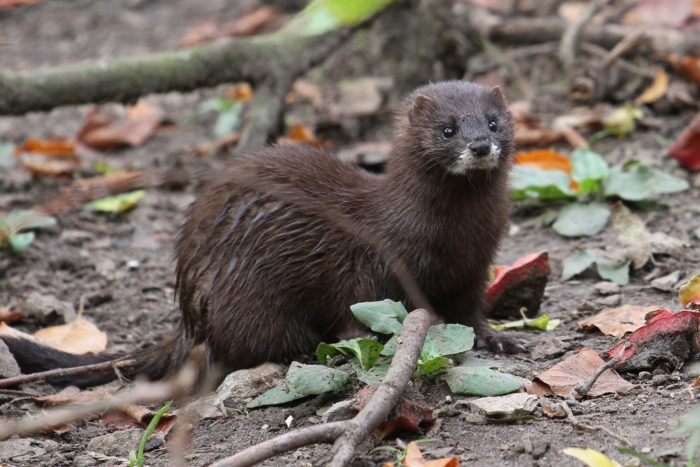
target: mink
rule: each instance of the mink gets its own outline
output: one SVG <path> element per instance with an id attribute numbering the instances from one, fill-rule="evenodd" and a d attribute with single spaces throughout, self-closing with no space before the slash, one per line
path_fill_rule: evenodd
<path id="1" fill-rule="evenodd" d="M 351 304 L 388 298 L 403 302 L 407 308 L 428 307 L 446 322 L 473 326 L 479 344 L 497 352 L 516 352 L 520 345 L 490 328 L 485 319 L 484 298 L 490 268 L 508 224 L 510 206 L 507 184 L 514 151 L 512 119 L 501 89 L 460 81 L 445 81 L 419 87 L 406 98 L 396 113 L 395 143 L 384 174 L 377 175 L 341 161 L 328 152 L 307 145 L 283 143 L 241 156 L 205 182 L 187 211 L 175 245 L 176 289 L 183 321 L 177 334 L 158 351 L 148 350 L 136 355 L 132 372 L 159 378 L 180 365 L 192 346 L 203 344 L 209 362 L 228 371 L 250 367 L 268 361 L 285 363 L 314 350 L 317 344 L 368 333 L 352 315 Z M 55 358 L 54 367 L 91 363 L 107 357 L 101 356 Z M 16 356 L 11 339 L 3 338 Z M 99 378 L 87 376 L 86 383 L 94 383 Z M 38 370 L 20 361 L 20 367 Z"/>

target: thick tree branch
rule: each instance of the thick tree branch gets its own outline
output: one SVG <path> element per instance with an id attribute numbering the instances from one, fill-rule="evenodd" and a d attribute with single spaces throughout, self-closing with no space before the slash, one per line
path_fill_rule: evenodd
<path id="1" fill-rule="evenodd" d="M 320 36 L 303 36 L 280 32 L 255 37 L 223 40 L 201 46 L 139 57 L 84 63 L 46 70 L 16 74 L 0 73 L 0 114 L 21 114 L 31 111 L 47 110 L 58 106 L 111 101 L 130 102 L 145 94 L 174 91 L 188 91 L 201 87 L 242 80 L 258 83 L 273 77 L 279 77 L 276 81 L 280 83 L 291 83 L 298 76 L 325 58 L 348 37 L 349 30 L 339 30 Z"/>

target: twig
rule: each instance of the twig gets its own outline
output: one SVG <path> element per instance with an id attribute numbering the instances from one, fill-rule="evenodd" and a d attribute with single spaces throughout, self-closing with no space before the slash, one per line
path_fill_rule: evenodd
<path id="1" fill-rule="evenodd" d="M 92 414 L 120 407 L 128 404 L 160 402 L 175 397 L 184 392 L 181 380 L 176 379 L 165 382 L 146 383 L 142 382 L 136 383 L 131 387 L 115 395 L 86 404 L 46 410 L 39 415 L 26 417 L 18 419 L 4 419 L 0 425 L 0 440 L 8 438 L 13 435 L 20 435 L 34 432 L 82 418 Z"/>
<path id="2" fill-rule="evenodd" d="M 408 314 L 404 321 L 397 349 L 386 376 L 363 409 L 352 420 L 329 423 L 297 430 L 248 448 L 234 455 L 216 462 L 212 467 L 249 466 L 286 451 L 310 444 L 335 441 L 333 450 L 335 454 L 329 466 L 345 466 L 352 460 L 357 446 L 367 435 L 384 421 L 403 393 L 415 367 L 429 328 L 434 322 L 436 316 L 424 309 L 417 309 Z"/>
<path id="3" fill-rule="evenodd" d="M 606 362 L 597 369 L 590 377 L 585 384 L 579 386 L 573 389 L 582 397 L 585 397 L 588 393 L 599 377 L 607 370 L 614 366 L 622 359 L 624 352 L 628 345 L 626 342 L 623 348 L 617 356 Z"/>
<path id="4" fill-rule="evenodd" d="M 573 414 L 567 402 L 564 400 L 561 404 L 567 415 L 566 421 L 570 423 L 574 426 L 581 429 L 593 431 L 602 431 L 612 438 L 616 439 L 622 443 L 627 446 L 631 446 L 630 441 L 623 437 L 617 434 L 605 427 L 597 425 L 590 425 L 579 421 Z"/>
<path id="5" fill-rule="evenodd" d="M 128 366 L 132 365 L 136 362 L 131 359 L 116 359 L 98 363 L 66 368 L 62 368 L 12 377 L 8 378 L 0 379 L 0 388 L 15 386 L 21 384 L 37 381 L 44 381 L 69 376 L 80 375 L 103 371 L 112 368 L 116 370 L 119 366 Z"/>
<path id="6" fill-rule="evenodd" d="M 588 4 L 583 11 L 580 18 L 566 30 L 562 36 L 559 51 L 559 58 L 566 69 L 573 64 L 582 36 L 582 32 L 584 28 L 598 11 L 607 4 L 609 0 L 600 0 L 595 2 Z"/>

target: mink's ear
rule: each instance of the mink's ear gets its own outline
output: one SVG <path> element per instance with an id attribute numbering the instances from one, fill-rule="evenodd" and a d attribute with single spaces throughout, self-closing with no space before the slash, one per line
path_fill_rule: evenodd
<path id="1" fill-rule="evenodd" d="M 437 102 L 433 99 L 425 95 L 419 94 L 414 98 L 412 106 L 409 112 L 409 119 L 411 124 L 415 124 L 417 118 L 433 115 L 435 114 L 438 108 Z"/>
<path id="2" fill-rule="evenodd" d="M 492 99 L 495 104 L 504 108 L 507 108 L 506 98 L 500 86 L 495 85 L 489 89 L 488 94 Z"/>

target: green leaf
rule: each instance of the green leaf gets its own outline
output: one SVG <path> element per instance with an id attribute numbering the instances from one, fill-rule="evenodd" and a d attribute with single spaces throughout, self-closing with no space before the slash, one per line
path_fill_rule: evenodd
<path id="1" fill-rule="evenodd" d="M 516 376 L 497 371 L 484 367 L 469 367 L 460 366 L 451 368 L 446 371 L 445 379 L 451 391 L 455 394 L 466 395 L 489 396 L 494 396 L 506 394 L 516 391 L 522 386 L 523 380 Z"/>
<path id="2" fill-rule="evenodd" d="M 385 378 L 389 368 L 390 362 L 386 361 L 382 361 L 368 370 L 365 370 L 351 361 L 351 365 L 356 372 L 358 380 L 369 385 L 377 385 L 382 382 L 384 378 Z"/>
<path id="3" fill-rule="evenodd" d="M 281 33 L 292 33 L 297 35 L 310 36 L 323 34 L 342 27 L 354 26 L 371 17 L 387 7 L 394 0 L 312 0 L 303 10 L 289 21 L 282 29 Z"/>
<path id="4" fill-rule="evenodd" d="M 617 260 L 605 257 L 601 252 L 590 249 L 586 249 L 567 258 L 563 262 L 562 280 L 567 280 L 588 268 L 591 264 L 595 263 L 597 272 L 601 278 L 613 281 L 620 285 L 626 285 L 629 281 L 629 266 L 631 263 L 630 259 Z"/>
<path id="5" fill-rule="evenodd" d="M 629 284 L 629 267 L 631 263 L 630 259 L 622 260 L 612 260 L 602 257 L 595 261 L 597 270 L 600 277 L 614 282 L 623 286 Z"/>
<path id="6" fill-rule="evenodd" d="M 609 173 L 608 165 L 604 159 L 600 154 L 594 152 L 589 148 L 578 148 L 572 152 L 570 157 L 572 168 L 571 178 L 578 183 L 578 191 L 583 194 L 597 191 L 600 183 L 608 177 Z"/>
<path id="7" fill-rule="evenodd" d="M 631 165 L 627 164 L 623 166 L 618 165 L 611 168 L 609 176 L 605 184 L 605 196 L 616 196 L 629 201 L 637 201 L 652 200 L 663 194 L 680 192 L 688 189 L 689 185 L 687 181 L 656 169 L 638 164 Z"/>
<path id="8" fill-rule="evenodd" d="M 473 328 L 458 324 L 438 324 L 430 328 L 421 352 L 421 359 L 425 361 L 438 357 L 457 354 L 472 349 L 474 342 L 474 333 Z"/>
<path id="9" fill-rule="evenodd" d="M 574 193 L 570 188 L 570 180 L 568 175 L 564 172 L 556 170 L 544 170 L 526 166 L 519 165 L 515 165 L 511 172 L 510 186 L 512 199 L 519 200 L 529 198 L 533 198 L 545 200 L 554 199 L 568 199 L 573 197 Z"/>
<path id="10" fill-rule="evenodd" d="M 368 327 L 375 332 L 385 334 L 400 334 L 402 323 L 408 313 L 402 303 L 386 299 L 385 300 L 373 302 L 364 302 L 355 304 L 350 307 L 353 314 L 360 322 Z"/>
<path id="11" fill-rule="evenodd" d="M 525 317 L 522 319 L 500 324 L 490 324 L 491 327 L 498 330 L 527 329 L 534 329 L 542 331 L 550 331 L 557 327 L 562 321 L 558 319 L 550 319 L 548 314 L 544 314 L 532 319 Z"/>
<path id="12" fill-rule="evenodd" d="M 230 109 L 228 109 L 219 113 L 214 129 L 215 136 L 222 137 L 234 132 L 232 131 L 239 126 L 243 107 L 240 102 L 234 102 Z"/>
<path id="13" fill-rule="evenodd" d="M 6 168 L 11 167 L 16 164 L 16 159 L 14 156 L 15 145 L 11 143 L 4 141 L 0 140 L 0 168 Z"/>
<path id="14" fill-rule="evenodd" d="M 292 362 L 285 379 L 288 388 L 292 391 L 307 395 L 314 395 L 339 389 L 344 386 L 347 381 L 348 373 L 341 370 L 319 365 L 307 365 L 296 362 Z"/>
<path id="15" fill-rule="evenodd" d="M 270 389 L 253 400 L 246 405 L 246 408 L 250 409 L 259 407 L 284 404 L 292 401 L 306 397 L 306 395 L 294 392 L 283 386 L 278 386 Z"/>
<path id="16" fill-rule="evenodd" d="M 344 340 L 331 344 L 321 343 L 317 348 L 316 354 L 319 361 L 325 363 L 331 358 L 340 353 L 344 355 L 348 352 L 352 353 L 359 361 L 363 369 L 367 370 L 373 366 L 385 346 L 373 339 L 363 338 L 356 338 L 351 340 Z"/>
<path id="17" fill-rule="evenodd" d="M 398 343 L 398 335 L 394 334 L 384 345 L 384 348 L 380 354 L 381 356 L 390 357 L 395 354 Z"/>
<path id="18" fill-rule="evenodd" d="M 344 371 L 319 365 L 305 365 L 293 361 L 285 378 L 285 383 L 281 386 L 270 389 L 246 405 L 247 408 L 252 408 L 270 405 L 279 405 L 311 395 L 315 395 L 336 390 L 344 386 L 349 375 Z"/>
<path id="19" fill-rule="evenodd" d="M 9 241 L 11 248 L 15 251 L 21 252 L 26 250 L 34 240 L 35 236 L 34 232 L 30 232 L 14 234 L 15 235 L 10 236 Z"/>
<path id="20" fill-rule="evenodd" d="M 435 372 L 453 364 L 453 361 L 447 357 L 439 356 L 440 357 L 435 357 L 425 360 L 422 357 L 417 363 L 417 368 L 419 372 L 425 375 L 429 375 L 435 373 Z"/>
<path id="21" fill-rule="evenodd" d="M 90 210 L 107 213 L 119 214 L 135 207 L 145 194 L 145 190 L 136 190 L 133 191 L 113 196 L 102 198 L 88 203 L 87 206 Z"/>
<path id="22" fill-rule="evenodd" d="M 604 229 L 607 223 L 611 213 L 610 209 L 607 205 L 599 203 L 575 203 L 567 206 L 562 209 L 552 227 L 559 234 L 566 237 L 586 236 L 595 235 Z"/>
<path id="23" fill-rule="evenodd" d="M 586 249 L 566 258 L 563 262 L 562 280 L 565 281 L 583 272 L 598 259 L 598 254 L 594 251 L 596 250 Z"/>

